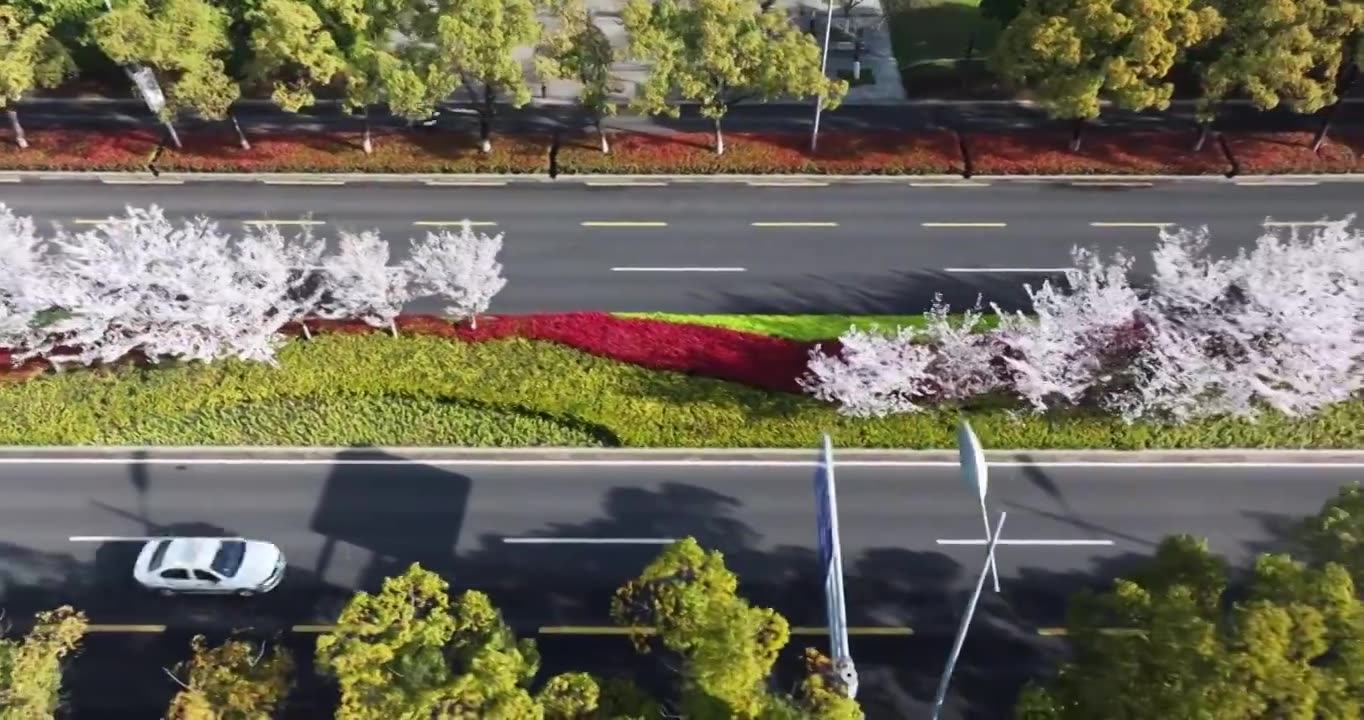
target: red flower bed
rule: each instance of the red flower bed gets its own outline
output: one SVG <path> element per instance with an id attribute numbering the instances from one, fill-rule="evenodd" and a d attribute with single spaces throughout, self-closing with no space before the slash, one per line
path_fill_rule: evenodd
<path id="1" fill-rule="evenodd" d="M 397 323 L 400 333 L 434 335 L 469 342 L 516 338 L 558 343 L 597 356 L 654 370 L 672 371 L 735 382 L 772 391 L 800 392 L 797 380 L 805 374 L 809 353 L 814 344 L 714 327 L 675 323 L 648 319 L 620 318 L 606 313 L 582 312 L 480 318 L 477 329 L 429 315 L 402 316 Z M 359 321 L 316 321 L 309 321 L 309 328 L 318 333 L 360 333 L 385 332 Z M 0 375 L 30 375 L 42 367 L 42 361 L 30 362 L 20 369 L 9 369 L 9 353 L 0 349 Z M 822 343 L 833 353 L 840 347 L 836 340 Z M 302 334 L 297 326 L 285 329 L 288 334 Z"/>
<path id="2" fill-rule="evenodd" d="M 1358 131 L 1342 130 L 1330 135 L 1318 152 L 1311 151 L 1313 134 L 1309 132 L 1297 132 L 1227 133 L 1226 141 L 1243 174 L 1296 174 L 1364 172 L 1364 134 Z"/>
<path id="3" fill-rule="evenodd" d="M 726 154 L 717 157 L 709 134 L 654 135 L 637 133 L 614 133 L 611 155 L 601 154 L 594 135 L 565 139 L 559 158 L 559 172 L 637 174 L 688 173 L 948 174 L 962 172 L 962 163 L 955 137 L 944 130 L 919 133 L 824 133 L 817 154 L 808 153 L 808 135 L 795 133 L 737 133 L 726 136 Z M 395 173 L 546 173 L 551 139 L 538 135 L 495 136 L 491 154 L 482 155 L 471 134 L 446 131 L 390 131 L 374 134 L 374 155 L 363 154 L 359 133 L 249 133 L 252 149 L 243 151 L 230 130 L 182 132 L 183 150 L 166 149 L 156 162 L 159 170 L 189 172 L 370 172 Z M 158 142 L 159 133 L 144 129 L 103 132 L 84 130 L 37 130 L 29 133 L 30 149 L 20 150 L 0 133 L 0 170 L 59 170 L 144 171 Z"/>
<path id="4" fill-rule="evenodd" d="M 667 173 L 804 174 L 961 174 L 963 163 L 955 134 L 941 130 L 915 132 L 821 132 L 818 150 L 811 156 L 808 133 L 725 133 L 725 154 L 715 155 L 713 134 L 703 133 L 654 134 L 631 132 L 608 132 L 612 150 L 609 155 L 601 154 L 596 136 L 585 137 L 566 144 L 559 155 L 559 172 L 572 173 L 662 174 Z"/>
<path id="5" fill-rule="evenodd" d="M 1040 175 L 1091 174 L 1221 174 L 1230 171 L 1230 163 L 1222 152 L 1217 142 L 1207 142 L 1201 152 L 1195 153 L 1192 148 L 1197 138 L 1195 133 L 1166 131 L 1118 131 L 1095 129 L 1084 132 L 1080 151 L 1069 151 L 1070 133 L 1049 130 L 1011 131 L 967 136 L 967 144 L 975 173 L 981 175 L 1036 174 Z"/>

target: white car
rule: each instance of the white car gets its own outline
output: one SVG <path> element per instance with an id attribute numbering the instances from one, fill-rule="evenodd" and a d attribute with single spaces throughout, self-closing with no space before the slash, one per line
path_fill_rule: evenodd
<path id="1" fill-rule="evenodd" d="M 273 543 L 235 538 L 169 538 L 147 542 L 135 562 L 133 574 L 136 581 L 145 587 L 166 595 L 185 594 L 235 594 L 246 596 L 272 591 L 282 579 L 286 563 L 283 553 Z"/>

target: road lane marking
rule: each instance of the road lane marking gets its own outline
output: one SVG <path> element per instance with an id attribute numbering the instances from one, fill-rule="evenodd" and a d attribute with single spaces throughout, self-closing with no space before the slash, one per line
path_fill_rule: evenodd
<path id="1" fill-rule="evenodd" d="M 0 183 L 17 183 L 21 182 L 21 178 L 16 176 L 0 176 Z"/>
<path id="2" fill-rule="evenodd" d="M 926 228 L 1002 228 L 1007 226 L 1007 223 L 1001 222 L 925 222 L 921 225 Z"/>
<path id="3" fill-rule="evenodd" d="M 666 227 L 669 223 L 654 221 L 583 221 L 580 226 L 587 227 Z"/>
<path id="4" fill-rule="evenodd" d="M 163 535 L 161 536 L 71 536 L 67 539 L 71 542 L 144 542 L 171 539 L 172 536 Z M 197 539 L 232 540 L 245 540 L 244 538 L 227 536 L 214 536 L 206 538 L 193 538 Z M 180 539 L 186 539 L 181 536 L 173 536 Z"/>
<path id="5" fill-rule="evenodd" d="M 763 468 L 813 468 L 821 466 L 818 460 L 716 460 L 694 459 L 632 460 L 574 460 L 457 458 L 453 459 L 390 458 L 378 459 L 338 458 L 175 458 L 73 458 L 0 456 L 0 465 L 113 465 L 290 466 L 397 466 L 405 465 L 517 467 L 740 467 Z M 1319 470 L 1364 470 L 1364 462 L 1236 461 L 1177 461 L 1169 462 L 1116 460 L 1112 461 L 991 461 L 991 467 L 1034 468 L 1120 469 L 1144 470 L 1157 469 L 1240 470 L 1261 468 Z M 839 460 L 841 466 L 872 468 L 960 468 L 957 460 L 849 460 Z"/>
<path id="6" fill-rule="evenodd" d="M 124 218 L 110 217 L 112 218 L 100 219 L 77 219 L 70 221 L 75 224 L 84 225 L 100 225 L 106 223 L 128 222 L 129 218 Z"/>
<path id="7" fill-rule="evenodd" d="M 676 542 L 675 538 L 633 538 L 555 537 L 505 537 L 501 540 L 507 544 L 599 544 L 606 545 L 613 544 L 632 545 L 636 544 L 665 545 Z"/>
<path id="8" fill-rule="evenodd" d="M 475 221 L 462 220 L 458 221 L 416 221 L 412 224 L 416 226 L 430 226 L 434 227 L 455 226 L 460 226 L 467 223 L 472 226 L 496 226 L 498 223 L 491 221 Z"/>
<path id="9" fill-rule="evenodd" d="M 806 181 L 790 181 L 786 182 L 778 181 L 750 181 L 746 184 L 751 187 L 826 187 L 830 184 L 828 182 Z"/>
<path id="10" fill-rule="evenodd" d="M 1154 183 L 1147 181 L 1072 181 L 1069 185 L 1080 187 L 1152 187 Z"/>
<path id="11" fill-rule="evenodd" d="M 957 267 L 955 268 L 944 268 L 944 271 L 950 273 L 1034 273 L 1043 274 L 1062 273 L 1075 269 L 1073 268 L 1033 268 L 1011 267 L 987 268 L 971 268 Z"/>
<path id="12" fill-rule="evenodd" d="M 834 222 L 751 222 L 752 227 L 767 228 L 810 228 L 819 227 L 823 228 L 838 227 L 840 223 Z"/>
<path id="13" fill-rule="evenodd" d="M 1001 545 L 1034 546 L 1111 546 L 1115 544 L 1113 540 L 1094 540 L 1030 539 L 1000 539 L 996 544 Z M 935 541 L 939 545 L 973 545 L 982 546 L 988 543 L 983 539 L 939 539 Z"/>
<path id="14" fill-rule="evenodd" d="M 168 179 L 140 179 L 118 178 L 101 178 L 102 184 L 119 185 L 180 185 L 184 184 L 184 180 Z"/>
<path id="15" fill-rule="evenodd" d="M 327 186 L 338 186 L 345 185 L 347 181 L 337 180 L 272 180 L 266 179 L 261 182 L 266 185 L 293 186 L 304 186 L 308 185 Z"/>
<path id="16" fill-rule="evenodd" d="M 1109 628 L 1100 628 L 1096 631 L 1100 634 L 1121 636 L 1125 635 L 1130 636 L 1144 635 L 1145 631 L 1133 628 L 1121 628 L 1111 627 Z M 1036 629 L 1037 634 L 1042 636 L 1059 637 L 1068 636 L 1068 629 L 1061 627 L 1045 627 Z"/>
<path id="17" fill-rule="evenodd" d="M 1275 180 L 1261 180 L 1257 181 L 1236 181 L 1235 184 L 1239 186 L 1253 187 L 1262 186 L 1267 187 L 1290 186 L 1314 186 L 1320 184 L 1316 181 Z"/>
<path id="18" fill-rule="evenodd" d="M 97 632 L 120 633 L 126 632 L 139 633 L 161 633 L 166 631 L 166 625 L 146 624 L 102 624 L 90 623 L 85 628 L 87 632 Z"/>
<path id="19" fill-rule="evenodd" d="M 667 187 L 669 183 L 661 181 L 588 181 L 584 184 L 594 187 Z"/>
<path id="20" fill-rule="evenodd" d="M 469 181 L 447 180 L 427 180 L 424 184 L 428 186 L 439 187 L 443 186 L 462 187 L 498 187 L 508 185 L 507 181 Z"/>
<path id="21" fill-rule="evenodd" d="M 928 188 L 966 188 L 987 187 L 991 186 L 991 183 L 985 182 L 911 182 L 909 187 Z"/>
<path id="22" fill-rule="evenodd" d="M 309 226 L 324 225 L 326 221 L 310 220 L 247 220 L 242 222 L 243 225 L 263 226 L 266 225 L 294 225 Z"/>
<path id="23" fill-rule="evenodd" d="M 747 273 L 747 267 L 612 267 L 612 273 Z"/>
<path id="24" fill-rule="evenodd" d="M 1319 226 L 1328 224 L 1329 221 L 1324 220 L 1310 221 L 1277 221 L 1267 220 L 1262 224 L 1266 227 L 1293 227 L 1307 225 L 1314 225 Z"/>
<path id="25" fill-rule="evenodd" d="M 637 634 L 648 635 L 656 634 L 656 629 L 652 627 L 634 626 L 543 626 L 537 629 L 537 634 L 548 635 L 624 636 Z M 908 636 L 913 634 L 912 628 L 887 626 L 851 626 L 846 629 L 849 636 Z M 829 630 L 825 627 L 793 626 L 789 630 L 791 635 L 827 636 Z"/>
<path id="26" fill-rule="evenodd" d="M 298 633 L 327 633 L 336 630 L 338 626 L 332 625 L 319 625 L 302 624 L 291 626 L 290 631 Z"/>
<path id="27" fill-rule="evenodd" d="M 1168 222 L 1090 222 L 1091 227 L 1110 228 L 1164 228 L 1175 224 Z"/>

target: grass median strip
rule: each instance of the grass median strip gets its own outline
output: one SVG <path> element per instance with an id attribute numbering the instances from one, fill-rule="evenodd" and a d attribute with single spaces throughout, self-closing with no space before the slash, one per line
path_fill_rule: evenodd
<path id="1" fill-rule="evenodd" d="M 632 340 L 624 327 L 608 331 L 575 325 L 576 316 L 560 325 L 585 340 L 486 339 L 474 342 L 405 331 L 398 337 L 326 333 L 281 347 L 278 367 L 240 362 L 63 372 L 24 382 L 0 382 L 0 445 L 442 445 L 496 447 L 561 446 L 692 447 L 812 447 L 824 431 L 840 446 L 876 448 L 953 448 L 959 408 L 945 407 L 915 414 L 863 419 L 841 415 L 830 405 L 801 394 L 762 387 L 791 386 L 808 346 L 687 326 L 658 323 Z M 1364 446 L 1364 401 L 1351 401 L 1302 419 L 1267 415 L 1256 423 L 1218 418 L 1166 429 L 1081 411 L 1034 415 L 1017 412 L 1014 403 L 984 404 L 965 409 L 986 447 L 1066 449 L 1353 448 Z M 480 333 L 497 324 L 480 321 Z M 609 315 L 593 322 L 610 326 Z M 650 368 L 692 368 L 684 372 Z"/>

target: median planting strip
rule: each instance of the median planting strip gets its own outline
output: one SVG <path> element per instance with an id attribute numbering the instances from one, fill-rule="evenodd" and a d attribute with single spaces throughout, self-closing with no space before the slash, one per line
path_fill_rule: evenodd
<path id="1" fill-rule="evenodd" d="M 809 447 L 826 431 L 841 448 L 954 448 L 958 407 L 944 407 L 916 414 L 864 419 L 841 416 L 833 406 L 800 393 L 799 384 L 812 343 L 714 327 L 594 313 L 480 319 L 477 331 L 432 318 L 402 317 L 397 339 L 357 323 L 320 323 L 315 339 L 290 341 L 279 353 L 279 368 L 241 362 L 67 371 L 33 378 L 34 366 L 8 375 L 29 381 L 0 383 L 0 445 L 310 445 L 478 446 L 775 447 Z M 985 446 L 1024 449 L 1076 449 L 1355 448 L 1364 446 L 1364 401 L 1342 402 L 1306 419 L 1267 415 L 1255 423 L 1221 418 L 1159 429 L 1081 410 L 1034 416 L 1008 402 L 993 400 L 964 408 Z"/>
<path id="2" fill-rule="evenodd" d="M 1079 151 L 1069 151 L 1069 133 L 1049 129 L 1011 130 L 961 136 L 946 130 L 848 132 L 832 131 L 821 134 L 819 148 L 812 156 L 805 132 L 727 133 L 725 154 L 715 154 L 709 133 L 613 132 L 611 154 L 602 154 L 591 137 L 569 138 L 562 143 L 554 162 L 557 175 L 967 175 L 965 156 L 971 157 L 970 175 L 1243 175 L 1364 173 L 1364 133 L 1349 127 L 1336 132 L 1314 153 L 1310 132 L 1226 132 L 1225 143 L 1211 142 L 1195 153 L 1195 131 L 1096 129 L 1087 133 Z M 472 136 L 451 132 L 383 132 L 376 135 L 373 154 L 365 156 L 357 133 L 291 131 L 255 134 L 251 151 L 241 149 L 232 133 L 203 130 L 183 132 L 184 150 L 165 149 L 155 162 L 158 172 L 281 173 L 547 174 L 552 140 L 548 135 L 507 135 L 496 138 L 491 152 L 483 154 Z M 46 129 L 29 132 L 29 149 L 21 150 L 0 136 L 0 170 L 147 172 L 150 154 L 161 138 L 149 129 L 95 131 Z M 632 187 L 650 183 L 633 179 L 602 184 Z M 288 184 L 336 184 L 334 180 L 313 181 L 303 177 Z M 150 177 L 136 182 L 163 182 Z"/>

